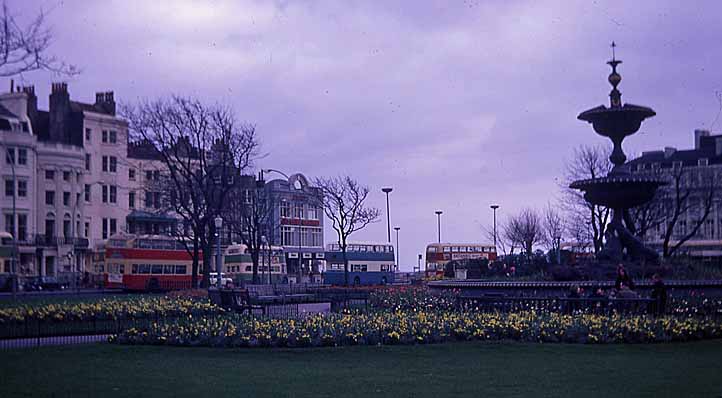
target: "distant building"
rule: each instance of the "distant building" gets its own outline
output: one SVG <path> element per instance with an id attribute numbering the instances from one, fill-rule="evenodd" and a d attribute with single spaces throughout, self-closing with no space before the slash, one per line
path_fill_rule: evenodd
<path id="1" fill-rule="evenodd" d="M 704 194 L 711 178 L 715 178 L 719 189 L 710 214 L 694 236 L 681 247 L 681 252 L 694 256 L 705 257 L 713 257 L 722 256 L 722 135 L 712 135 L 706 130 L 694 130 L 695 149 L 684 150 L 668 147 L 663 150 L 644 152 L 640 157 L 628 162 L 633 172 L 639 173 L 658 172 L 670 175 L 675 171 L 685 170 L 681 182 L 684 189 L 691 192 L 687 203 L 691 206 L 676 223 L 672 238 L 672 243 L 689 233 L 700 218 L 703 211 L 703 200 L 699 197 Z M 657 228 L 646 235 L 647 244 L 660 250 L 667 224 L 662 222 Z M 668 200 L 673 197 L 675 190 L 673 184 L 660 188 Z M 668 213 L 667 218 L 673 216 Z"/>
<path id="2" fill-rule="evenodd" d="M 283 246 L 284 250 L 289 277 L 298 276 L 297 281 L 320 280 L 321 266 L 324 260 L 324 235 L 323 226 L 324 214 L 319 199 L 321 194 L 319 188 L 312 186 L 303 174 L 298 173 L 290 176 L 288 180 L 276 179 L 267 182 L 264 187 L 269 197 L 274 201 L 275 207 L 273 211 L 271 224 L 273 229 L 271 244 Z"/>
<path id="3" fill-rule="evenodd" d="M 0 149 L 4 155 L 0 174 L 3 181 L 3 194 L 0 198 L 1 217 L 0 228 L 13 234 L 19 243 L 18 273 L 22 276 L 60 276 L 64 273 L 83 270 L 92 253 L 111 234 L 124 228 L 127 205 L 127 168 L 125 162 L 127 148 L 127 123 L 115 115 L 115 103 L 112 92 L 97 93 L 93 105 L 71 100 L 66 83 L 53 83 L 47 111 L 38 109 L 34 86 L 11 88 L 10 92 L 0 95 Z M 14 218 L 12 206 L 13 195 L 16 201 Z M 13 169 L 17 180 L 13 183 Z"/>

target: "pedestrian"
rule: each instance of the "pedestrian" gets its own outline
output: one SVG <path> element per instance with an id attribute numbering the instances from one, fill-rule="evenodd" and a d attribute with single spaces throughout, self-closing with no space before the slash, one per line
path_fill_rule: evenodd
<path id="1" fill-rule="evenodd" d="M 617 269 L 617 274 L 615 284 L 615 289 L 619 292 L 624 286 L 630 290 L 634 290 L 635 288 L 634 282 L 627 272 L 623 264 L 619 263 Z"/>
<path id="2" fill-rule="evenodd" d="M 661 315 L 665 313 L 666 309 L 667 296 L 667 292 L 665 284 L 660 275 L 655 273 L 652 278 L 652 288 L 651 297 L 654 301 L 652 304 L 653 314 L 657 315 Z"/>

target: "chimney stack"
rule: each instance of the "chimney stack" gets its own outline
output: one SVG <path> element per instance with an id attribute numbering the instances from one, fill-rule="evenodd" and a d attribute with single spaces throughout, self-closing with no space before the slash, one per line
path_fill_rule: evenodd
<path id="1" fill-rule="evenodd" d="M 694 133 L 695 145 L 695 150 L 697 150 L 701 149 L 701 137 L 707 137 L 711 134 L 709 130 L 699 129 L 695 129 Z"/>
<path id="2" fill-rule="evenodd" d="M 95 107 L 101 111 L 108 114 L 112 115 L 116 115 L 116 105 L 114 99 L 114 94 L 111 90 L 107 92 L 97 92 L 96 94 Z"/>
<path id="3" fill-rule="evenodd" d="M 70 117 L 71 111 L 69 94 L 67 88 L 67 83 L 63 82 L 56 82 L 51 84 L 51 93 L 49 97 L 49 140 L 57 142 L 67 143 L 71 142 L 70 137 Z"/>
<path id="4" fill-rule="evenodd" d="M 667 159 L 671 157 L 676 151 L 676 148 L 672 147 L 665 147 L 664 150 L 664 158 Z"/>

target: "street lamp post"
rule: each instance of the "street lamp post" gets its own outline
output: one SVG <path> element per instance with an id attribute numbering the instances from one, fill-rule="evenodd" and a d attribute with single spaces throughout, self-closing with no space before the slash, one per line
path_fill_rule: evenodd
<path id="1" fill-rule="evenodd" d="M 438 243 L 441 243 L 440 220 L 440 216 L 444 213 L 440 210 L 438 210 L 434 212 L 437 216 L 438 237 Z"/>
<path id="2" fill-rule="evenodd" d="M 493 235 L 495 250 L 498 250 L 496 249 L 497 243 L 497 236 L 496 215 L 496 211 L 499 207 L 500 206 L 496 204 L 492 204 L 490 207 L 493 211 Z"/>
<path id="3" fill-rule="evenodd" d="M 390 213 L 389 198 L 389 194 L 393 189 L 390 187 L 385 187 L 387 188 L 382 188 L 382 193 L 383 191 L 386 195 L 387 215 L 387 238 L 389 243 L 391 242 L 390 227 Z"/>
<path id="4" fill-rule="evenodd" d="M 399 260 L 400 255 L 399 250 L 399 233 L 400 227 L 397 226 L 393 228 L 396 232 L 396 253 L 395 258 L 396 262 L 395 267 L 395 271 L 398 271 L 400 259 Z"/>
<path id="5" fill-rule="evenodd" d="M 223 220 L 219 215 L 214 220 L 216 230 L 217 244 L 216 261 L 217 283 L 217 288 L 221 290 L 222 280 L 222 275 L 221 277 L 222 269 L 221 246 L 221 231 Z"/>

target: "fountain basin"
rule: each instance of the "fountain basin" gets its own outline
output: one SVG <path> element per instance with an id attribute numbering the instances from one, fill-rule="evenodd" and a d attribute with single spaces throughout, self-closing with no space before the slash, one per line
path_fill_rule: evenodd
<path id="1" fill-rule="evenodd" d="M 579 114 L 577 118 L 591 123 L 596 133 L 603 136 L 613 138 L 622 138 L 636 133 L 639 129 L 643 120 L 657 114 L 649 107 L 627 104 L 622 106 L 618 107 L 608 107 L 601 105 L 583 112 Z"/>
<path id="2" fill-rule="evenodd" d="M 599 205 L 611 208 L 633 208 L 644 204 L 652 200 L 658 187 L 668 183 L 658 177 L 650 176 L 624 175 L 611 175 L 603 178 L 590 179 L 574 181 L 569 187 L 583 191 L 585 199 L 592 204 Z"/>

